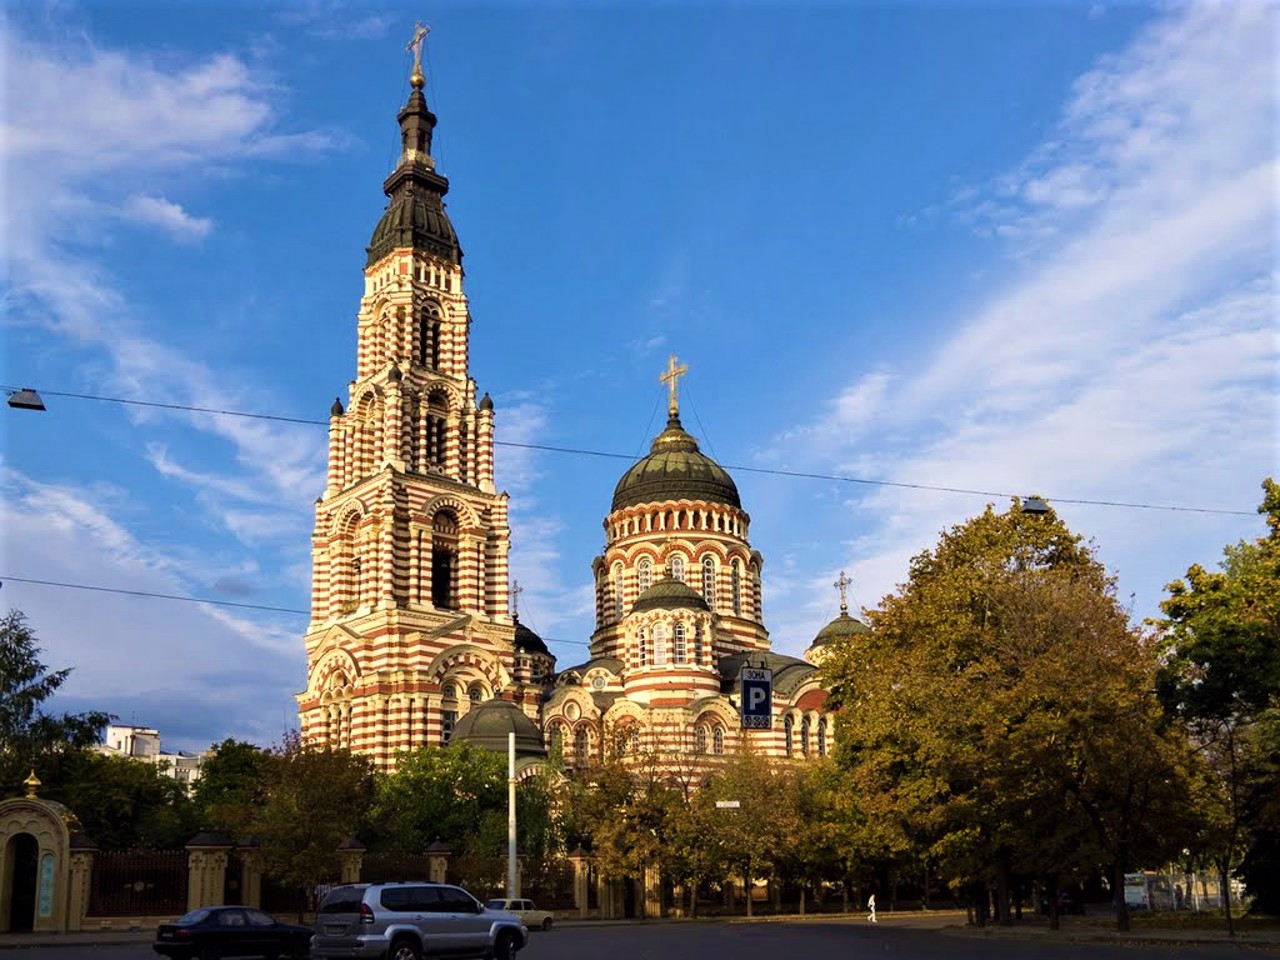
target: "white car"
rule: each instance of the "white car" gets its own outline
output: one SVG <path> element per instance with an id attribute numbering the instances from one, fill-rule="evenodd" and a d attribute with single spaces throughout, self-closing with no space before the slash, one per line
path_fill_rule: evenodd
<path id="1" fill-rule="evenodd" d="M 492 899 L 486 902 L 487 909 L 503 911 L 516 915 L 529 930 L 538 929 L 544 931 L 550 930 L 553 923 L 553 914 L 549 911 L 537 909 L 532 901 L 525 899 Z"/>

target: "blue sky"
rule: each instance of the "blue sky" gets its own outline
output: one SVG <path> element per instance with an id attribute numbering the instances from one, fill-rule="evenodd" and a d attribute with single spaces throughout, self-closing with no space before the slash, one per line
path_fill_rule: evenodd
<path id="1" fill-rule="evenodd" d="M 427 97 L 440 119 L 433 154 L 452 184 L 448 206 L 465 251 L 475 378 L 496 399 L 499 439 L 640 455 L 661 421 L 659 373 L 671 351 L 689 364 L 683 420 L 722 463 L 929 485 L 1044 494 L 1098 547 L 1138 618 L 1155 612 L 1164 583 L 1262 527 L 1258 517 L 1075 505 L 1061 499 L 1104 499 L 1252 511 L 1277 464 L 1276 209 L 1276 12 L 1260 4 L 625 4 L 376 6 L 316 3 L 11 5 L 3 15 L 5 287 L 0 383 L 322 420 L 355 371 L 354 333 L 365 245 L 384 205 L 379 183 L 394 164 L 413 20 L 431 22 Z M 0 575 L 306 608 L 312 503 L 323 487 L 324 429 L 48 397 L 48 414 L 0 413 Z M 269 743 L 296 722 L 291 695 L 305 684 L 304 617 L 26 585 L 7 579 L 0 601 L 28 612 L 52 667 L 75 666 L 61 702 L 161 728 L 168 748 L 197 749 L 228 735 Z M 831 582 L 847 568 L 857 603 L 873 607 L 944 527 L 982 510 L 983 497 L 736 472 L 764 558 L 766 618 L 777 650 L 798 655 L 839 606 Z M 521 618 L 550 639 L 562 666 L 581 660 L 590 631 L 590 563 L 623 461 L 499 448 L 498 483 L 512 494 L 513 570 L 524 586 Z"/>

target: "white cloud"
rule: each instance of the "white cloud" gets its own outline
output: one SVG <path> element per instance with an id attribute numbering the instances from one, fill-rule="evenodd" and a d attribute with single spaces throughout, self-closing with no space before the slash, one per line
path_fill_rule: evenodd
<path id="1" fill-rule="evenodd" d="M 1052 136 L 1014 170 L 982 187 L 957 190 L 958 203 L 983 234 L 1003 238 L 995 255 L 1013 261 L 938 351 L 919 366 L 875 372 L 848 386 L 836 386 L 822 419 L 787 430 L 808 462 L 832 470 L 875 442 L 882 480 L 1069 497 L 1252 509 L 1260 478 L 1275 466 L 1276 256 L 1274 9 L 1260 4 L 1177 7 L 1152 24 L 1127 49 L 1104 58 L 1076 82 Z M 1060 504 L 1060 512 L 1080 531 L 1097 536 L 1104 560 L 1120 569 L 1122 592 L 1137 591 L 1139 614 L 1154 609 L 1161 585 L 1194 561 L 1213 562 L 1221 547 L 1257 525 L 1249 519 L 1149 513 Z M 982 507 L 947 494 L 885 488 L 857 494 L 850 506 L 847 565 L 871 605 L 903 577 L 910 556 L 933 543 L 940 528 Z M 826 569 L 783 606 L 784 633 L 810 637 L 833 602 Z M 854 448 L 837 423 L 864 424 L 873 415 L 886 429 Z"/>
<path id="2" fill-rule="evenodd" d="M 158 197 L 143 195 L 134 195 L 127 200 L 121 211 L 123 217 L 132 222 L 159 227 L 169 233 L 176 239 L 189 242 L 204 239 L 214 227 L 211 219 L 191 216 L 180 204 Z"/>
<path id="3" fill-rule="evenodd" d="M 200 736 L 216 725 L 222 734 L 264 740 L 277 733 L 273 719 L 264 737 L 262 719 L 288 706 L 287 696 L 264 685 L 265 677 L 277 688 L 279 676 L 295 676 L 300 689 L 305 673 L 305 658 L 296 640 L 305 618 L 266 614 L 249 617 L 216 606 L 28 584 L 9 579 L 3 583 L 5 605 L 22 609 L 36 627 L 48 667 L 75 666 L 60 700 L 67 709 L 96 708 L 126 716 L 139 709 L 138 720 L 160 726 L 182 749 L 203 749 L 209 742 Z M 230 572 L 216 557 L 168 552 L 138 539 L 116 515 L 138 510 L 127 493 L 107 487 L 82 488 L 37 482 L 6 467 L 0 475 L 0 527 L 6 532 L 0 551 L 0 576 L 71 583 L 177 596 L 208 595 L 201 585 L 214 583 Z M 201 706 L 218 703 L 238 707 L 218 722 L 207 709 L 198 732 L 182 733 Z"/>

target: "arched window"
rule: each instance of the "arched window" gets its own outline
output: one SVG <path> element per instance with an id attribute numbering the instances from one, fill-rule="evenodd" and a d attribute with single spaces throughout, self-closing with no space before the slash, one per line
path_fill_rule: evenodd
<path id="1" fill-rule="evenodd" d="M 638 725 L 634 724 L 628 728 L 627 735 L 626 748 L 631 754 L 636 755 L 640 753 L 641 747 L 641 740 Z"/>
<path id="2" fill-rule="evenodd" d="M 648 665 L 648 638 L 646 629 L 640 628 L 637 632 L 637 642 L 639 666 L 643 667 Z"/>
<path id="3" fill-rule="evenodd" d="M 456 575 L 458 551 L 459 531 L 457 518 L 451 511 L 441 510 L 434 516 L 432 526 L 432 603 L 438 609 L 456 609 Z"/>
<path id="4" fill-rule="evenodd" d="M 734 559 L 732 563 L 731 572 L 731 597 L 732 611 L 735 616 L 741 616 L 742 606 L 741 586 L 742 588 L 741 565 L 740 560 Z"/>
<path id="5" fill-rule="evenodd" d="M 675 622 L 673 629 L 673 662 L 678 663 L 684 663 L 687 659 L 686 625 L 681 622 Z"/>
<path id="6" fill-rule="evenodd" d="M 362 585 L 362 560 L 358 557 L 351 560 L 351 608 L 358 607 L 361 601 Z"/>
<path id="7" fill-rule="evenodd" d="M 425 307 L 420 315 L 418 326 L 418 358 L 420 363 L 430 369 L 437 369 L 439 365 L 440 349 L 440 332 L 441 326 L 439 316 L 434 307 Z"/>
<path id="8" fill-rule="evenodd" d="M 714 754 L 718 756 L 724 754 L 724 729 L 719 726 L 715 726 L 713 730 L 713 742 L 712 749 Z"/>
<path id="9" fill-rule="evenodd" d="M 407 470 L 418 473 L 420 469 L 419 460 L 419 431 L 420 405 L 415 395 L 406 406 L 404 431 L 409 435 L 405 456 Z"/>
<path id="10" fill-rule="evenodd" d="M 802 755 L 809 756 L 810 748 L 810 722 L 808 718 L 802 719 L 800 730 L 800 747 Z"/>
<path id="11" fill-rule="evenodd" d="M 789 716 L 784 719 L 784 744 L 785 756 L 790 757 L 793 755 L 794 745 L 794 726 L 793 719 Z"/>
<path id="12" fill-rule="evenodd" d="M 575 760 L 580 763 L 585 763 L 588 758 L 589 752 L 589 736 L 586 727 L 580 727 L 575 731 L 574 742 L 574 748 Z"/>
<path id="13" fill-rule="evenodd" d="M 702 558 L 702 595 L 704 600 L 710 608 L 714 610 L 715 600 L 715 567 L 714 560 L 710 556 Z"/>
<path id="14" fill-rule="evenodd" d="M 671 574 L 673 578 L 682 581 L 685 579 L 685 560 L 681 555 L 676 555 L 671 558 L 670 563 Z"/>
<path id="15" fill-rule="evenodd" d="M 652 583 L 652 561 L 647 557 L 640 559 L 637 568 L 637 595 L 641 595 L 651 587 Z"/>
<path id="16" fill-rule="evenodd" d="M 441 392 L 432 392 L 427 401 L 426 466 L 438 469 L 444 468 L 446 456 L 446 432 L 448 409 L 447 399 Z"/>
<path id="17" fill-rule="evenodd" d="M 825 719 L 821 719 L 818 723 L 817 730 L 817 748 L 819 757 L 825 757 L 827 753 L 827 723 Z"/>
<path id="18" fill-rule="evenodd" d="M 701 624 L 694 624 L 693 631 L 692 658 L 694 663 L 701 664 L 703 661 L 703 643 L 702 628 Z"/>
<path id="19" fill-rule="evenodd" d="M 695 734 L 695 745 L 696 753 L 705 755 L 708 751 L 708 739 L 706 726 L 701 724 L 696 727 Z"/>
<path id="20" fill-rule="evenodd" d="M 555 724 L 551 727 L 550 734 L 550 745 L 552 753 L 559 753 L 562 757 L 564 745 L 564 727 L 560 724 Z"/>
<path id="21" fill-rule="evenodd" d="M 619 562 L 614 564 L 612 570 L 613 592 L 613 609 L 612 613 L 614 621 L 620 620 L 624 614 L 623 565 Z"/>
<path id="22" fill-rule="evenodd" d="M 458 718 L 457 689 L 453 683 L 447 683 L 442 688 L 442 700 L 441 719 L 440 742 L 441 746 L 447 746 L 451 739 L 454 727 Z"/>
<path id="23" fill-rule="evenodd" d="M 652 634 L 653 638 L 653 654 L 652 661 L 655 666 L 659 666 L 664 665 L 667 661 L 667 636 L 666 625 L 662 623 L 658 623 L 653 626 Z"/>
<path id="24" fill-rule="evenodd" d="M 484 694 L 483 687 L 479 684 L 472 684 L 468 690 L 468 699 L 474 704 L 482 702 Z"/>

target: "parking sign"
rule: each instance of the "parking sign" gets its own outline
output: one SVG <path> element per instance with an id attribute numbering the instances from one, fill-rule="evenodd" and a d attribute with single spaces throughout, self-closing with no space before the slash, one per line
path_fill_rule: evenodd
<path id="1" fill-rule="evenodd" d="M 771 699 L 772 671 L 764 668 L 745 668 L 741 671 L 740 712 L 742 729 L 770 729 L 772 725 L 772 708 Z"/>

